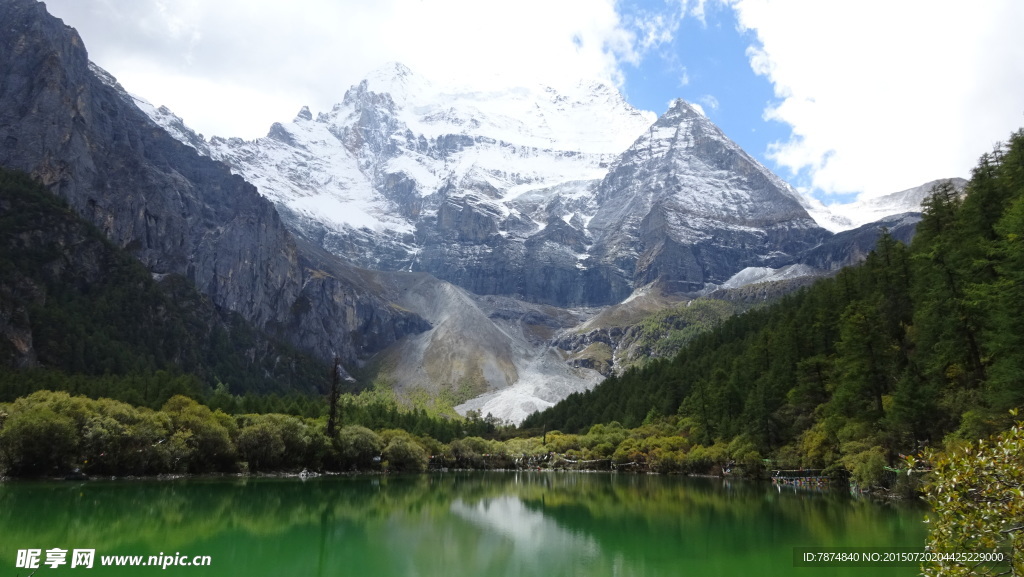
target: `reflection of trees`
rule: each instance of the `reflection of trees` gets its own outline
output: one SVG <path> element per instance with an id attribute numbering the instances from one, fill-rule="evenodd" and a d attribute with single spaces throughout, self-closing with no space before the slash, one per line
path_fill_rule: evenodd
<path id="1" fill-rule="evenodd" d="M 840 495 L 796 495 L 755 483 L 735 483 L 725 488 L 719 480 L 637 475 L 484 472 L 435 475 L 293 479 L 200 479 L 165 481 L 0 484 L 0 529 L 6 550 L 45 546 L 78 546 L 139 554 L 170 550 L 191 551 L 227 540 L 241 551 L 252 542 L 289 544 L 282 551 L 265 553 L 268 559 L 289 555 L 308 575 L 405 574 L 415 567 L 423 574 L 444 573 L 456 563 L 467 570 L 504 573 L 506 567 L 517 567 L 528 574 L 543 567 L 518 558 L 527 547 L 509 531 L 494 531 L 486 523 L 526 523 L 544 539 L 563 544 L 565 558 L 558 563 L 586 563 L 594 575 L 625 559 L 631 568 L 619 567 L 622 574 L 641 572 L 686 559 L 711 559 L 729 555 L 723 546 L 788 560 L 780 548 L 821 545 L 874 546 L 923 543 L 924 532 L 916 512 L 898 512 Z M 264 560 L 238 553 L 259 570 Z M 452 515 L 456 508 L 482 515 Z M 737 559 L 725 559 L 718 563 L 740 563 Z"/>
<path id="2" fill-rule="evenodd" d="M 433 490 L 428 477 L 397 480 L 378 477 L 314 479 L 302 482 L 297 479 L 193 479 L 189 480 L 93 482 L 81 484 L 57 483 L 20 483 L 0 484 L 0 530 L 9 546 L 29 547 L 44 543 L 82 542 L 109 549 L 127 546 L 160 550 L 185 546 L 229 529 L 240 530 L 252 535 L 270 535 L 282 533 L 297 525 L 319 525 L 324 513 L 335 519 L 365 522 L 386 519 L 394 510 L 430 506 L 432 499 L 424 496 Z"/>
<path id="3" fill-rule="evenodd" d="M 680 478 L 646 475 L 552 475 L 546 484 L 522 483 L 519 495 L 529 506 L 539 510 L 573 530 L 586 530 L 610 547 L 629 539 L 642 541 L 655 532 L 677 534 L 685 544 L 695 540 L 724 541 L 750 548 L 770 547 L 772 538 L 800 545 L 890 546 L 897 542 L 916 547 L 924 533 L 920 514 L 906 508 L 897 511 L 838 493 L 815 495 L 780 492 L 766 484 L 737 482 L 724 486 L 718 479 Z"/>

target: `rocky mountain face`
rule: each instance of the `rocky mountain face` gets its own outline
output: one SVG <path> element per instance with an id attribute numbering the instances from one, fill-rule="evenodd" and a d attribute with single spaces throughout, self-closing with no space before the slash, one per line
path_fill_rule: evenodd
<path id="1" fill-rule="evenodd" d="M 156 125 L 106 75 L 91 65 L 79 34 L 46 13 L 44 5 L 31 0 L 3 0 L 0 11 L 0 165 L 32 173 L 119 246 L 129 250 L 156 275 L 172 273 L 186 277 L 217 305 L 236 312 L 271 333 L 280 335 L 325 359 L 337 354 L 350 363 L 386 347 L 407 334 L 424 330 L 428 325 L 421 317 L 392 305 L 371 288 L 358 284 L 339 262 L 332 272 L 324 272 L 298 247 L 273 206 L 240 176 L 178 141 Z"/>
<path id="2" fill-rule="evenodd" d="M 694 292 L 723 281 L 745 266 L 780 266 L 794 262 L 798 254 L 829 236 L 806 214 L 795 191 L 735 145 L 705 117 L 680 100 L 658 120 L 631 108 L 614 89 L 600 84 L 583 84 L 569 95 L 548 88 L 512 90 L 487 94 L 441 90 L 401 65 L 393 63 L 352 88 L 332 110 L 315 116 L 305 107 L 291 123 L 272 125 L 267 137 L 250 142 L 217 138 L 204 142 L 167 111 L 148 107 L 152 117 L 202 152 L 227 163 L 275 202 L 291 227 L 342 258 L 372 269 L 423 271 L 480 295 L 501 295 L 558 306 L 601 306 L 620 302 L 636 288 L 660 279 L 677 292 Z"/>
<path id="3" fill-rule="evenodd" d="M 861 262 L 876 245 L 877 240 L 884 230 L 897 240 L 909 244 L 916 229 L 917 223 L 921 221 L 920 212 L 909 212 L 886 217 L 879 220 L 850 230 L 846 230 L 835 234 L 819 245 L 802 254 L 801 262 L 824 271 L 837 271 L 842 268 Z"/>
<path id="4" fill-rule="evenodd" d="M 223 382 L 240 394 L 249 391 L 318 394 L 329 384 L 327 366 L 253 328 L 237 313 L 216 306 L 182 276 L 171 274 L 154 275 L 133 257 L 114 245 L 98 230 L 26 174 L 0 168 L 0 374 L 12 378 L 6 370 L 44 367 L 72 375 L 115 379 L 131 373 L 129 381 L 141 385 L 137 379 L 159 380 L 158 370 L 168 377 L 185 373 L 212 387 Z M 171 394 L 145 385 L 134 391 L 102 389 L 102 394 L 136 402 L 163 402 Z M 13 379 L 27 385 L 17 391 L 31 392 L 27 382 L 41 378 L 38 372 L 25 379 Z M 1 395 L 11 400 L 12 388 L 6 388 Z"/>

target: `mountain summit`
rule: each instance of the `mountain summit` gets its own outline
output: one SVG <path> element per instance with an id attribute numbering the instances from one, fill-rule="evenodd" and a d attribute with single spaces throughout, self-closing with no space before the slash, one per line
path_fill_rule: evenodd
<path id="1" fill-rule="evenodd" d="M 681 292 L 698 291 L 709 283 L 720 284 L 745 267 L 778 267 L 796 262 L 801 252 L 819 243 L 828 236 L 803 209 L 797 192 L 726 137 L 709 119 L 680 98 L 620 156 L 596 190 L 597 211 L 588 228 L 595 237 L 594 259 L 609 267 L 615 267 L 634 287 L 661 280 Z"/>

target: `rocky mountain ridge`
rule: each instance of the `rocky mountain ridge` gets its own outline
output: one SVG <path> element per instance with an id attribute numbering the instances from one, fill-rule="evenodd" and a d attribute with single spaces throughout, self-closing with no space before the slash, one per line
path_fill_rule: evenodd
<path id="1" fill-rule="evenodd" d="M 678 100 L 614 163 L 598 188 L 596 200 L 599 210 L 587 227 L 596 238 L 594 253 L 598 261 L 617 270 L 633 288 L 660 280 L 671 292 L 696 293 L 710 283 L 721 283 L 748 266 L 778 267 L 796 263 L 800 253 L 820 243 L 830 235 L 810 218 L 792 188 L 744 152 L 705 117 L 683 100 Z"/>

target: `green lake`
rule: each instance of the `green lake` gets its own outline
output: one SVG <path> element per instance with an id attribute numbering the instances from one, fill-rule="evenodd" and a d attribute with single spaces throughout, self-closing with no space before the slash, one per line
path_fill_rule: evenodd
<path id="1" fill-rule="evenodd" d="M 837 492 L 814 493 L 760 483 L 648 475 L 539 472 L 297 478 L 227 478 L 156 481 L 0 482 L 0 575 L 25 576 L 33 571 L 17 566 L 18 550 L 40 549 L 42 563 L 35 577 L 54 575 L 311 576 L 590 576 L 915 575 L 916 567 L 796 567 L 793 558 L 795 547 L 923 547 L 925 508 L 912 504 L 883 504 Z M 101 557 L 150 555 L 189 559 L 209 555 L 210 567 L 101 567 Z M 63 565 L 55 569 L 45 564 L 48 549 L 95 549 L 94 567 Z"/>

